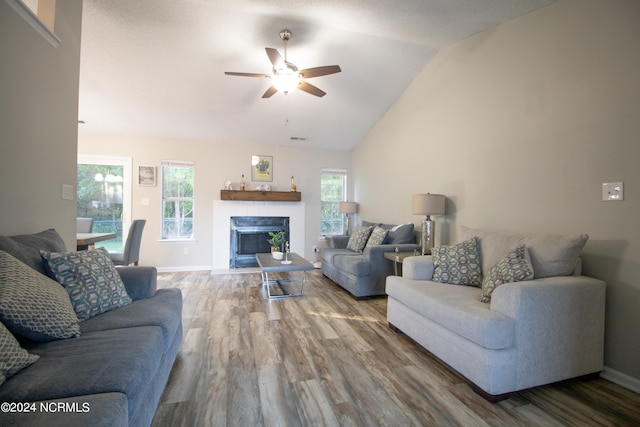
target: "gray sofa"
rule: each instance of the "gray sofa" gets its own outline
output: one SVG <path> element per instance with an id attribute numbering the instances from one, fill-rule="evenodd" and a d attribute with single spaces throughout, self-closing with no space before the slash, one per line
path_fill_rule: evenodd
<path id="1" fill-rule="evenodd" d="M 581 275 L 580 252 L 587 239 L 586 235 L 560 236 L 548 235 L 526 236 L 472 229 L 463 227 L 460 234 L 462 242 L 478 236 L 482 275 L 493 274 L 504 254 L 523 244 L 528 250 L 534 278 L 528 280 L 502 284 L 496 287 L 487 303 L 481 301 L 484 290 L 477 287 L 434 282 L 434 261 L 431 255 L 405 258 L 402 277 L 387 277 L 386 289 L 388 296 L 387 318 L 390 326 L 407 335 L 470 381 L 478 393 L 491 400 L 500 400 L 515 391 L 576 377 L 596 374 L 603 369 L 605 282 Z"/>
<path id="2" fill-rule="evenodd" d="M 150 426 L 182 341 L 182 297 L 179 289 L 156 289 L 156 269 L 152 267 L 124 267 L 117 270 L 133 303 L 99 314 L 79 323 L 80 336 L 46 342 L 37 342 L 16 335 L 20 345 L 30 353 L 40 357 L 34 363 L 11 376 L 0 387 L 0 401 L 12 410 L 0 412 L 0 425 L 31 426 L 37 425 L 58 426 Z M 38 234 L 9 237 L 0 237 L 0 249 L 16 258 L 42 274 L 46 274 L 48 269 L 39 251 L 65 252 L 64 243 L 55 230 L 51 229 Z M 15 402 L 30 402 L 28 407 Z"/>
<path id="3" fill-rule="evenodd" d="M 420 246 L 416 243 L 416 237 L 413 224 L 406 224 L 398 226 L 387 224 L 380 224 L 363 221 L 361 227 L 373 227 L 378 226 L 387 231 L 387 235 L 381 244 L 372 245 L 367 244 L 361 253 L 347 248 L 350 236 L 334 236 L 329 238 L 328 247 L 321 251 L 321 270 L 324 275 L 346 290 L 355 298 L 362 298 L 385 295 L 385 281 L 387 276 L 393 274 L 393 265 L 391 261 L 384 258 L 384 253 L 397 250 L 403 252 L 419 250 Z"/>

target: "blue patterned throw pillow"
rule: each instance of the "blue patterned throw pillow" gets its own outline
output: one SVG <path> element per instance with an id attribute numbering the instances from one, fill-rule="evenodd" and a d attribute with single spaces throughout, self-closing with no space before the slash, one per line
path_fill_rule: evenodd
<path id="1" fill-rule="evenodd" d="M 347 248 L 355 252 L 362 252 L 365 247 L 373 228 L 372 226 L 361 226 L 357 227 L 350 237 L 347 244 Z"/>
<path id="2" fill-rule="evenodd" d="M 478 247 L 479 240 L 476 236 L 471 239 L 451 246 L 444 246 L 432 248 L 431 253 L 434 265 L 433 281 L 442 283 L 475 286 L 481 286 L 481 265 Z"/>
<path id="3" fill-rule="evenodd" d="M 76 314 L 79 320 L 83 321 L 102 313 L 132 303 L 116 268 L 108 256 L 108 252 L 102 247 L 94 250 L 71 252 L 62 252 L 54 253 L 42 251 L 42 256 L 48 263 L 51 270 L 55 275 L 57 281 L 61 283 L 67 291 Z"/>
<path id="4" fill-rule="evenodd" d="M 503 256 L 495 265 L 491 267 L 488 273 L 484 278 L 482 284 L 482 295 L 481 302 L 490 302 L 493 291 L 501 284 L 533 279 L 534 272 L 525 245 L 520 245 L 515 249 L 510 251 Z"/>
<path id="5" fill-rule="evenodd" d="M 80 333 L 78 322 L 67 293 L 56 281 L 38 272 L 11 255 L 0 250 L 0 319 L 8 329 L 15 334 L 23 336 L 35 341 L 44 342 L 75 337 Z"/>

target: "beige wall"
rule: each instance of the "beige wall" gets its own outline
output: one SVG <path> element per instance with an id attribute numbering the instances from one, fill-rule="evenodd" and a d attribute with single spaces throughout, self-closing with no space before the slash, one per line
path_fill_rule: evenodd
<path id="1" fill-rule="evenodd" d="M 419 222 L 421 218 L 410 215 L 411 194 L 425 192 L 442 193 L 448 197 L 446 218 L 437 220 L 437 231 L 442 242 L 454 242 L 459 224 L 516 232 L 589 233 L 590 239 L 584 251 L 585 273 L 608 282 L 605 365 L 617 371 L 640 380 L 640 347 L 636 345 L 640 320 L 640 167 L 640 79 L 640 2 L 632 0 L 563 0 L 472 37 L 439 52 L 353 153 L 356 201 L 360 203 L 360 217 L 392 222 L 408 221 Z M 622 202 L 602 202 L 601 183 L 624 180 L 626 199 Z"/>
<path id="2" fill-rule="evenodd" d="M 75 248 L 75 201 L 61 198 L 63 184 L 76 185 L 76 149 L 78 110 L 78 90 L 82 1 L 66 1 L 57 3 L 55 32 L 61 41 L 57 48 L 53 47 L 6 4 L 3 0 L 0 4 L 0 125 L 0 234 L 5 235 L 34 232 L 54 227 L 62 234 L 68 247 Z"/>
<path id="3" fill-rule="evenodd" d="M 162 160 L 187 160 L 195 162 L 196 173 L 194 189 L 196 193 L 195 220 L 195 233 L 196 243 L 160 243 L 160 223 L 161 189 L 159 185 L 155 187 L 142 187 L 134 183 L 132 198 L 132 218 L 147 218 L 141 250 L 141 264 L 154 265 L 162 269 L 178 269 L 211 268 L 213 257 L 213 238 L 229 239 L 229 235 L 213 237 L 213 200 L 220 200 L 220 190 L 226 180 L 231 180 L 235 189 L 239 188 L 240 177 L 244 173 L 247 183 L 247 189 L 254 189 L 259 182 L 250 182 L 250 163 L 252 155 L 273 155 L 273 190 L 289 192 L 292 174 L 306 208 L 306 237 L 305 248 L 291 248 L 297 252 L 302 253 L 311 261 L 315 260 L 313 249 L 320 235 L 320 172 L 322 168 L 341 168 L 350 170 L 351 152 L 328 150 L 322 150 L 279 145 L 235 144 L 213 141 L 200 141 L 83 134 L 78 135 L 78 153 L 86 155 L 102 155 L 131 157 L 135 177 L 139 165 L 160 166 Z M 141 204 L 142 198 L 148 198 L 150 202 L 147 206 Z M 185 256 L 185 247 L 189 253 Z"/>

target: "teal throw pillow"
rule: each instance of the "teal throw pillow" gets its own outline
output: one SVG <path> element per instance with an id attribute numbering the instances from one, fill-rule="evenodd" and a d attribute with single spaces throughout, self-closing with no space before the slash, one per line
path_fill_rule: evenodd
<path id="1" fill-rule="evenodd" d="M 347 244 L 347 249 L 351 250 L 355 252 L 362 252 L 365 247 L 373 228 L 372 226 L 359 226 L 351 235 Z"/>
<path id="2" fill-rule="evenodd" d="M 481 286 L 481 265 L 478 247 L 479 240 L 477 236 L 471 239 L 451 246 L 444 246 L 436 247 L 431 249 L 431 254 L 434 266 L 433 281 L 442 283 L 473 286 Z"/>
<path id="3" fill-rule="evenodd" d="M 4 251 L 0 251 L 0 320 L 14 333 L 28 338 L 32 340 L 44 342 L 74 337 L 80 334 L 78 321 L 66 291 L 57 282 L 33 269 Z"/>
<path id="4" fill-rule="evenodd" d="M 42 256 L 48 263 L 51 270 L 55 275 L 57 281 L 61 283 L 67 291 L 78 319 L 83 321 L 102 313 L 131 303 L 132 299 L 127 293 L 120 276 L 115 266 L 108 256 L 108 252 L 102 247 L 94 250 L 71 252 L 60 252 L 56 253 L 41 251 Z"/>
<path id="5" fill-rule="evenodd" d="M 525 245 L 521 245 L 507 253 L 491 267 L 488 273 L 484 278 L 482 284 L 482 295 L 481 302 L 489 303 L 493 292 L 500 284 L 529 280 L 533 278 L 534 274 L 528 252 Z"/>

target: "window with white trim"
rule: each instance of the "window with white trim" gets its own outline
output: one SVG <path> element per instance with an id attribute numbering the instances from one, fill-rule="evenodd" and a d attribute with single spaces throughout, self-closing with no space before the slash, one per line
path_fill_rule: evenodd
<path id="1" fill-rule="evenodd" d="M 347 171 L 340 169 L 321 169 L 321 235 L 338 235 L 343 234 L 343 226 L 344 216 L 338 212 L 338 206 L 339 202 L 347 201 Z"/>
<path id="2" fill-rule="evenodd" d="M 162 160 L 162 240 L 193 239 L 194 223 L 194 162 L 188 161 Z"/>

